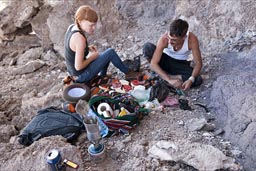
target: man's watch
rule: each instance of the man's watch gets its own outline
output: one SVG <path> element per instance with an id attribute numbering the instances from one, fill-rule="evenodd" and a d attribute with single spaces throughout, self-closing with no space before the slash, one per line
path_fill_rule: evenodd
<path id="1" fill-rule="evenodd" d="M 190 76 L 188 80 L 190 80 L 193 84 L 195 81 L 195 77 L 194 76 Z"/>

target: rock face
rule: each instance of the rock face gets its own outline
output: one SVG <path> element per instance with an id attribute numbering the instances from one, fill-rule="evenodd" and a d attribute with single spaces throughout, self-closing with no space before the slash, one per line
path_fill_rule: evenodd
<path id="1" fill-rule="evenodd" d="M 23 0 L 18 3 L 14 2 L 16 1 L 11 2 L 9 6 L 4 9 L 1 13 L 0 18 L 1 23 L 0 27 L 2 31 L 3 34 L 11 34 L 17 31 L 22 28 L 24 28 L 30 25 L 31 20 L 37 13 L 39 9 L 39 8 L 43 3 L 43 1 L 41 0 L 37 0 L 27 1 Z"/>
<path id="2" fill-rule="evenodd" d="M 256 63 L 255 52 L 256 54 L 256 48 L 252 48 L 249 52 L 245 53 L 228 53 L 222 56 L 226 61 L 225 68 L 221 77 L 220 75 L 213 85 L 213 89 L 211 95 L 211 105 L 216 108 L 218 115 L 218 119 L 221 124 L 225 125 L 225 136 L 229 139 L 234 143 L 239 145 L 244 152 L 245 150 L 246 157 L 245 161 L 248 170 L 255 170 L 256 168 L 255 164 L 256 160 L 255 155 L 255 135 L 256 125 L 255 121 L 256 117 L 255 115 L 256 109 L 255 100 L 256 102 L 256 80 L 255 75 L 256 71 L 255 67 Z"/>
<path id="3" fill-rule="evenodd" d="M 87 152 L 89 144 L 84 133 L 74 147 L 60 137 L 50 137 L 42 139 L 30 146 L 25 148 L 18 144 L 17 139 L 19 132 L 31 119 L 39 109 L 49 106 L 61 106 L 62 100 L 62 78 L 67 75 L 63 55 L 64 34 L 68 26 L 74 22 L 73 20 L 76 9 L 81 5 L 87 4 L 93 7 L 100 14 L 95 34 L 88 36 L 89 43 L 97 45 L 100 51 L 112 46 L 116 50 L 122 59 L 128 59 L 140 54 L 143 44 L 148 41 L 156 43 L 160 35 L 169 29 L 169 23 L 176 18 L 186 19 L 190 25 L 189 30 L 198 36 L 204 63 L 204 70 L 209 73 L 212 77 L 208 86 L 204 84 L 200 90 L 207 89 L 211 91 L 211 105 L 216 112 L 216 118 L 220 126 L 224 125 L 225 137 L 241 148 L 243 155 L 240 159 L 246 170 L 256 170 L 255 139 L 255 97 L 256 33 L 256 5 L 253 0 L 223 1 L 201 0 L 185 1 L 175 0 L 171 1 L 135 0 L 130 1 L 120 0 L 55 1 L 49 0 L 22 0 L 20 1 L 10 1 L 8 6 L 0 12 L 0 76 L 2 85 L 0 91 L 0 138 L 0 171 L 13 170 L 47 170 L 44 160 L 44 154 L 51 148 L 59 147 L 65 157 L 76 162 L 80 165 L 79 170 L 131 170 L 181 170 L 206 169 L 210 168 L 212 163 L 208 160 L 197 162 L 197 149 L 187 156 L 182 153 L 182 162 L 171 165 L 150 157 L 147 153 L 148 149 L 153 146 L 155 141 L 166 140 L 191 142 L 195 142 L 200 152 L 205 156 L 205 149 L 209 149 L 219 153 L 216 157 L 220 163 L 213 168 L 220 169 L 232 169 L 228 166 L 224 166 L 223 161 L 231 158 L 239 154 L 239 150 L 232 150 L 228 143 L 201 128 L 209 122 L 199 109 L 193 106 L 194 110 L 190 112 L 168 110 L 163 113 L 159 111 L 153 112 L 133 134 L 127 137 L 112 137 L 106 140 L 108 159 L 101 165 L 90 164 Z M 190 94 L 204 97 L 195 90 Z M 116 70 L 110 67 L 110 72 L 114 73 Z M 195 118 L 202 118 L 195 124 Z M 221 151 L 212 148 L 218 146 Z M 216 80 L 211 87 L 211 81 Z"/>

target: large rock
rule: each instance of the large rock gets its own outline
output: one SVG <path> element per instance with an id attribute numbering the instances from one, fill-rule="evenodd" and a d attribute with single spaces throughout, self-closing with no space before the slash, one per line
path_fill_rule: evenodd
<path id="1" fill-rule="evenodd" d="M 255 70 L 256 61 L 255 57 L 256 47 L 249 52 L 237 54 L 233 53 L 229 53 L 224 56 L 227 60 L 223 73 L 225 74 L 217 78 L 213 85 L 213 89 L 211 93 L 211 105 L 216 109 L 217 113 L 217 118 L 220 123 L 224 125 L 225 133 L 225 137 L 229 139 L 240 147 L 242 151 L 244 151 L 246 156 L 244 161 L 247 169 L 252 171 L 256 169 L 255 163 L 256 161 L 256 148 L 255 150 L 256 141 L 254 137 L 256 136 L 256 117 L 255 115 L 256 111 L 256 107 L 255 103 L 256 99 L 256 76 L 255 78 L 256 68 Z"/>
<path id="2" fill-rule="evenodd" d="M 196 169 L 201 170 L 214 171 L 220 169 L 231 169 L 238 170 L 239 166 L 235 164 L 233 159 L 226 156 L 219 150 L 216 148 L 210 145 L 205 145 L 197 143 L 194 143 L 187 141 L 171 142 L 163 140 L 159 141 L 148 150 L 149 155 L 150 155 L 155 158 L 157 158 L 163 161 L 168 161 L 183 162 L 189 165 L 194 167 Z"/>
<path id="3" fill-rule="evenodd" d="M 0 143 L 5 142 L 9 142 L 10 138 L 18 133 L 17 132 L 17 131 L 13 125 L 0 125 L 0 134 L 1 140 L 0 138 Z"/>
<path id="4" fill-rule="evenodd" d="M 49 37 L 49 28 L 47 24 L 47 18 L 48 18 L 50 13 L 52 9 L 52 7 L 48 5 L 45 5 L 41 7 L 40 10 L 37 14 L 31 21 L 32 28 L 33 30 L 40 39 L 41 40 L 41 44 L 44 49 L 48 49 L 52 48 L 52 43 Z"/>
<path id="5" fill-rule="evenodd" d="M 3 32 L 5 34 L 9 34 L 15 32 L 17 29 L 22 28 L 30 24 L 30 21 L 33 17 L 38 11 L 43 2 L 43 0 L 33 0 L 29 1 L 23 0 L 18 3 L 16 2 L 18 1 L 12 1 L 9 6 L 4 9 L 0 14 L 0 28 Z"/>
<path id="6" fill-rule="evenodd" d="M 47 19 L 47 26 L 49 29 L 49 36 L 50 40 L 53 44 L 54 45 L 54 49 L 57 51 L 64 57 L 64 36 L 67 29 L 70 24 L 73 23 L 71 19 L 72 17 L 72 16 L 67 8 L 69 8 L 70 7 L 62 4 L 60 4 L 55 6 Z"/>
<path id="7" fill-rule="evenodd" d="M 32 48 L 26 51 L 24 51 L 26 52 L 18 56 L 17 63 L 17 65 L 24 65 L 33 60 L 35 60 L 40 59 L 42 52 L 43 54 L 43 50 L 40 46 L 39 48 Z"/>
<path id="8" fill-rule="evenodd" d="M 28 147 L 24 148 L 22 148 L 19 146 L 15 148 L 15 144 L 14 146 L 9 146 L 9 148 L 1 148 L 1 143 L 0 146 L 0 152 L 5 154 L 6 157 L 1 159 L 1 166 L 0 170 L 3 171 L 13 170 L 11 171 L 19 170 L 26 170 L 45 171 L 49 170 L 45 157 L 48 151 L 52 149 L 57 149 L 59 150 L 62 157 L 62 159 L 67 159 L 72 161 L 78 164 L 79 166 L 79 170 L 84 170 L 84 168 L 80 151 L 78 148 L 66 142 L 64 138 L 60 136 L 51 136 L 53 137 L 49 137 L 38 140 Z M 11 158 L 7 158 L 8 155 L 9 157 L 9 153 L 13 154 L 14 152 L 15 150 L 15 155 L 12 155 Z M 66 171 L 71 171 L 74 169 L 67 167 Z"/>

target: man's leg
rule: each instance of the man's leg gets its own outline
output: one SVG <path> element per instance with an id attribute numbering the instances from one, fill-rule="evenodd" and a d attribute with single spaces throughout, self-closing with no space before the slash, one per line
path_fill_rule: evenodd
<path id="1" fill-rule="evenodd" d="M 189 79 L 190 76 L 192 75 L 193 69 L 190 65 L 190 63 L 189 61 L 181 60 L 177 60 L 172 58 L 165 54 L 162 56 L 164 56 L 163 60 L 160 61 L 161 64 L 163 69 L 168 73 L 172 75 L 180 75 L 183 82 Z M 201 85 L 203 81 L 201 76 L 200 75 L 195 78 L 195 82 L 192 85 L 192 87 L 195 87 Z"/>
<path id="2" fill-rule="evenodd" d="M 185 81 L 191 76 L 193 69 L 190 65 L 190 62 L 181 60 L 177 60 L 170 57 L 164 53 L 163 53 L 160 60 L 159 65 L 161 68 L 169 74 L 172 75 L 173 79 L 182 79 L 183 83 Z M 148 42 L 144 44 L 143 49 L 143 54 L 146 59 L 150 62 L 153 56 L 156 46 L 153 44 L 149 42 Z M 195 82 L 192 85 L 192 87 L 198 86 L 203 83 L 201 82 L 203 81 L 201 76 L 199 76 L 195 78 Z"/>

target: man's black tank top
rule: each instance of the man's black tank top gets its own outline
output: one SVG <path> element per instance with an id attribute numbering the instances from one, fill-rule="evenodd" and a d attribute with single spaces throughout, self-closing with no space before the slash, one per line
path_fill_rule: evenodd
<path id="1" fill-rule="evenodd" d="M 70 25 L 65 35 L 65 40 L 64 44 L 65 50 L 65 59 L 68 73 L 72 76 L 77 76 L 83 73 L 84 69 L 77 71 L 75 68 L 75 52 L 71 49 L 69 45 L 70 43 L 70 39 L 73 33 L 80 32 L 84 37 L 85 35 L 79 30 L 74 30 L 72 31 L 73 26 L 74 28 L 74 24 L 73 24 L 71 25 Z M 86 41 L 86 46 L 84 54 L 84 58 L 85 60 L 89 52 L 89 46 L 88 48 L 87 38 Z"/>

